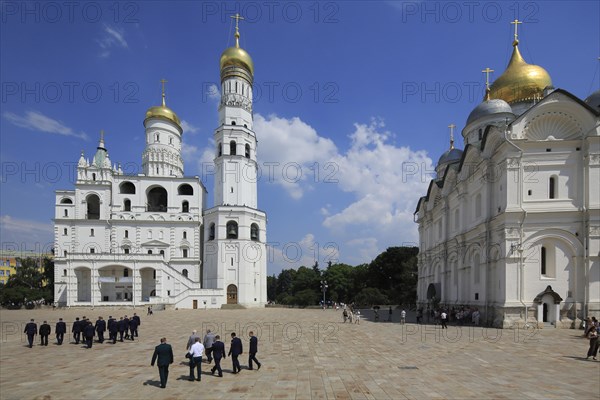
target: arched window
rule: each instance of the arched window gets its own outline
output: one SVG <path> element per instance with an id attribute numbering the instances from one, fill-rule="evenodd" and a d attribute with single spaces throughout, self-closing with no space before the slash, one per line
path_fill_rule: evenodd
<path id="1" fill-rule="evenodd" d="M 164 256 L 165 253 L 164 250 L 160 250 L 159 254 L 163 256 Z"/>
<path id="2" fill-rule="evenodd" d="M 183 269 L 182 273 L 183 277 L 184 275 L 187 279 L 188 275 L 188 271 L 187 269 Z"/>
<path id="3" fill-rule="evenodd" d="M 182 251 L 182 256 L 183 258 L 187 258 L 188 256 L 188 250 L 187 248 L 183 248 Z"/>
<path id="4" fill-rule="evenodd" d="M 238 237 L 238 224 L 234 221 L 229 221 L 226 226 L 227 236 L 228 239 L 237 239 Z"/>
<path id="5" fill-rule="evenodd" d="M 129 199 L 125 199 L 124 202 L 124 208 L 123 206 L 124 211 L 131 211 L 131 201 Z"/>
<path id="6" fill-rule="evenodd" d="M 247 144 L 245 146 L 245 156 L 246 158 L 250 158 L 250 146 L 251 145 Z"/>
<path id="7" fill-rule="evenodd" d="M 92 229 L 90 229 L 90 236 L 95 236 L 95 231 L 92 227 Z"/>
<path id="8" fill-rule="evenodd" d="M 236 155 L 236 143 L 235 141 L 231 141 L 230 144 L 230 155 Z"/>
<path id="9" fill-rule="evenodd" d="M 64 257 L 67 257 L 68 253 L 67 250 L 63 250 L 65 251 L 62 253 L 64 253 Z"/>
<path id="10" fill-rule="evenodd" d="M 218 143 L 217 148 L 218 152 L 218 156 L 222 156 L 222 144 L 220 143 Z"/>
<path id="11" fill-rule="evenodd" d="M 188 213 L 189 211 L 189 202 L 187 201 L 183 201 L 182 204 L 182 212 L 184 213 Z"/>
<path id="12" fill-rule="evenodd" d="M 68 211 L 66 208 L 64 211 L 64 217 L 68 217 Z"/>
<path id="13" fill-rule="evenodd" d="M 153 251 L 152 250 L 148 250 L 147 254 L 153 254 Z"/>
<path id="14" fill-rule="evenodd" d="M 178 187 L 178 195 L 193 195 L 194 193 L 194 191 L 191 185 L 187 184 L 183 184 Z"/>
<path id="15" fill-rule="evenodd" d="M 209 236 L 208 240 L 214 240 L 215 238 L 215 224 L 213 223 L 211 223 L 209 227 Z"/>
<path id="16" fill-rule="evenodd" d="M 160 141 L 160 137 L 158 133 L 157 133 L 155 138 L 155 142 L 159 142 Z"/>
<path id="17" fill-rule="evenodd" d="M 551 176 L 549 179 L 549 199 L 553 199 L 557 198 L 557 184 L 556 186 L 557 181 L 557 177 L 555 176 Z"/>
<path id="18" fill-rule="evenodd" d="M 187 231 L 183 231 L 183 239 L 187 239 Z"/>
<path id="19" fill-rule="evenodd" d="M 95 181 L 96 181 L 96 174 L 94 173 L 92 173 L 92 180 Z"/>
<path id="20" fill-rule="evenodd" d="M 169 139 L 169 144 L 172 145 L 173 143 L 173 139 L 171 136 Z"/>
<path id="21" fill-rule="evenodd" d="M 148 212 L 167 212 L 168 202 L 167 191 L 162 187 L 158 186 L 153 188 L 147 192 L 147 196 Z"/>
<path id="22" fill-rule="evenodd" d="M 94 194 L 93 194 L 86 196 L 87 210 L 87 219 L 96 219 L 94 220 L 100 219 L 100 201 L 98 196 Z"/>
<path id="23" fill-rule="evenodd" d="M 119 187 L 121 195 L 122 194 L 134 194 L 136 193 L 136 189 L 134 184 L 130 182 L 126 181 L 126 182 L 121 183 Z"/>
<path id="24" fill-rule="evenodd" d="M 124 235 L 125 238 L 128 238 L 129 237 L 128 232 L 128 230 L 125 230 Z"/>
<path id="25" fill-rule="evenodd" d="M 69 198 L 63 198 L 60 203 L 63 204 L 73 204 L 72 200 Z"/>
<path id="26" fill-rule="evenodd" d="M 236 123 L 237 122 L 233 121 L 232 120 L 231 125 L 236 125 Z"/>
<path id="27" fill-rule="evenodd" d="M 259 226 L 255 223 L 251 224 L 250 233 L 251 240 L 255 241 L 259 241 Z"/>

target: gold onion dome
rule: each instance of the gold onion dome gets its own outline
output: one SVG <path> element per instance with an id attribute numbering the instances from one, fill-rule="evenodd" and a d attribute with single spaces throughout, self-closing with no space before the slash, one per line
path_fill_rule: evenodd
<path id="1" fill-rule="evenodd" d="M 227 48 L 222 54 L 220 60 L 220 67 L 221 73 L 225 67 L 234 66 L 246 69 L 252 76 L 254 72 L 254 67 L 252 59 L 246 51 L 239 46 L 239 39 L 240 37 L 238 21 L 245 19 L 238 14 L 235 15 L 230 18 L 236 19 L 235 46 Z"/>
<path id="2" fill-rule="evenodd" d="M 540 66 L 529 64 L 524 60 L 520 53 L 518 46 L 518 39 L 513 42 L 514 49 L 511 58 L 507 67 L 503 74 L 491 85 L 490 92 L 491 98 L 504 100 L 509 104 L 537 99 L 543 97 L 543 92 L 546 87 L 552 86 L 552 82 L 550 76 L 546 70 Z"/>
<path id="3" fill-rule="evenodd" d="M 162 100 L 162 105 L 150 107 L 146 112 L 145 121 L 151 118 L 156 118 L 160 119 L 167 120 L 176 124 L 181 129 L 181 122 L 179 118 L 173 110 L 166 106 L 164 87 L 164 83 L 167 81 L 162 80 L 163 85 Z"/>

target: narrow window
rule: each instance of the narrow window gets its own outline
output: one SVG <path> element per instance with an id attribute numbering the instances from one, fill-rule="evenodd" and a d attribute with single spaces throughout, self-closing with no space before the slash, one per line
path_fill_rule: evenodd
<path id="1" fill-rule="evenodd" d="M 184 231 L 183 234 L 183 239 L 187 239 L 187 231 Z"/>
<path id="2" fill-rule="evenodd" d="M 250 146 L 251 145 L 247 144 L 245 146 L 245 156 L 246 158 L 250 158 Z"/>
<path id="3" fill-rule="evenodd" d="M 67 276 L 67 270 L 65 269 L 63 269 L 63 276 Z"/>
<path id="4" fill-rule="evenodd" d="M 236 123 L 237 122 L 233 121 L 232 120 L 231 125 L 236 125 Z"/>
<path id="5" fill-rule="evenodd" d="M 63 231 L 63 235 L 67 235 L 68 233 L 68 232 L 67 228 L 64 228 Z"/>
<path id="6" fill-rule="evenodd" d="M 182 249 L 182 254 L 183 258 L 187 258 L 188 256 L 188 249 Z"/>
<path id="7" fill-rule="evenodd" d="M 126 238 L 130 237 L 128 235 L 128 230 L 125 230 L 124 237 Z"/>
<path id="8" fill-rule="evenodd" d="M 94 172 L 92 175 L 92 180 L 95 181 L 96 181 L 96 175 Z"/>
<path id="9" fill-rule="evenodd" d="M 124 248 L 124 252 L 125 254 L 129 254 L 129 248 Z"/>
<path id="10" fill-rule="evenodd" d="M 95 231 L 93 230 L 95 229 L 90 229 L 90 236 L 94 236 Z"/>
<path id="11" fill-rule="evenodd" d="M 125 267 L 123 274 L 124 277 L 128 277 L 129 275 L 129 270 L 126 268 Z"/>
<path id="12" fill-rule="evenodd" d="M 214 240 L 215 238 L 215 224 L 213 223 L 211 223 L 209 229 L 209 240 Z"/>
<path id="13" fill-rule="evenodd" d="M 188 213 L 189 211 L 189 205 L 188 201 L 183 201 L 182 204 L 182 212 L 184 213 Z"/>
<path id="14" fill-rule="evenodd" d="M 91 247 L 93 248 L 90 248 L 90 253 L 93 254 L 95 253 L 95 248 Z"/>
<path id="15" fill-rule="evenodd" d="M 124 211 L 131 211 L 131 201 L 129 199 L 125 199 L 124 202 Z"/>
<path id="16" fill-rule="evenodd" d="M 259 228 L 257 224 L 253 223 L 251 226 L 251 233 L 250 231 L 251 240 L 255 241 L 259 241 Z"/>
<path id="17" fill-rule="evenodd" d="M 187 269 L 183 269 L 182 274 L 183 276 L 188 277 L 188 271 Z"/>
<path id="18" fill-rule="evenodd" d="M 230 144 L 230 155 L 236 155 L 236 143 L 235 141 L 231 141 Z M 235 123 L 231 123 L 234 125 L 235 125 Z"/>
<path id="19" fill-rule="evenodd" d="M 222 144 L 220 143 L 218 143 L 218 156 L 222 156 Z"/>
<path id="20" fill-rule="evenodd" d="M 541 273 L 542 275 L 546 275 L 547 273 L 547 268 L 546 261 L 547 263 L 546 251 L 546 247 L 542 246 L 541 249 L 541 254 L 540 259 L 541 265 Z"/>
<path id="21" fill-rule="evenodd" d="M 231 258 L 231 266 L 235 265 L 233 263 L 233 258 Z"/>
<path id="22" fill-rule="evenodd" d="M 156 137 L 155 142 L 159 142 L 159 134 L 156 134 Z"/>
<path id="23" fill-rule="evenodd" d="M 173 138 L 169 138 L 169 144 L 172 145 L 173 143 Z"/>
<path id="24" fill-rule="evenodd" d="M 164 250 L 160 250 L 159 254 L 163 256 L 164 256 L 165 253 Z"/>
<path id="25" fill-rule="evenodd" d="M 64 212 L 64 217 L 68 217 L 68 210 L 65 209 Z"/>
<path id="26" fill-rule="evenodd" d="M 63 250 L 65 251 L 62 253 L 64 253 L 64 257 L 67 257 L 68 253 L 67 250 Z"/>
<path id="27" fill-rule="evenodd" d="M 549 180 L 549 199 L 555 199 L 556 197 L 556 178 L 555 176 L 551 176 Z"/>

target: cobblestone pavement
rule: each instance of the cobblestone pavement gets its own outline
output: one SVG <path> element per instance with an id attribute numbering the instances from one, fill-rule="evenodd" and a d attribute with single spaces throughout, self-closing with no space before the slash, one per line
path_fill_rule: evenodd
<path id="1" fill-rule="evenodd" d="M 66 310 L 0 311 L 2 338 L 0 345 L 0 398 L 5 399 L 291 399 L 388 399 L 422 398 L 485 399 L 598 399 L 600 395 L 600 362 L 585 359 L 589 341 L 581 337 L 583 331 L 550 329 L 536 330 L 502 330 L 452 326 L 443 331 L 437 326 L 362 321 L 358 324 L 343 324 L 341 311 L 285 309 L 235 310 L 180 310 L 158 311 L 147 317 L 144 309 L 71 309 Z M 193 328 L 203 333 L 208 327 L 224 337 L 228 351 L 230 332 L 236 331 L 248 350 L 248 331 L 253 330 L 259 338 L 260 370 L 247 370 L 247 353 L 241 356 L 242 372 L 234 376 L 229 356 L 223 363 L 224 378 L 204 374 L 201 382 L 187 381 L 189 370 L 185 356 L 185 344 Z M 69 323 L 76 317 L 85 315 L 94 322 L 99 315 L 119 317 L 137 312 L 142 318 L 138 341 L 96 344 L 89 350 L 72 343 L 68 334 L 62 347 L 55 344 L 54 325 L 60 316 Z M 163 335 L 173 347 L 175 356 L 166 390 L 159 388 L 157 368 L 149 366 L 153 350 Z M 46 318 L 52 326 L 51 342 L 47 347 L 40 346 L 38 336 L 32 349 L 27 348 L 23 325 L 32 317 L 38 325 Z M 203 364 L 203 374 L 211 367 Z"/>

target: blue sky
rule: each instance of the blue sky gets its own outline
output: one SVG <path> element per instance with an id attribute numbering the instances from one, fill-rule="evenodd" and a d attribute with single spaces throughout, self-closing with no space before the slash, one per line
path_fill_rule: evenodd
<path id="1" fill-rule="evenodd" d="M 222 51 L 233 44 L 233 29 L 229 15 L 239 12 L 248 18 L 240 24 L 242 46 L 252 55 L 255 66 L 255 130 L 259 141 L 258 158 L 264 174 L 259 182 L 259 207 L 268 212 L 268 240 L 273 247 L 268 273 L 315 262 L 340 261 L 354 265 L 369 261 L 389 246 L 417 243 L 419 235 L 411 217 L 419 197 L 425 193 L 433 165 L 448 146 L 448 124 L 457 124 L 457 146 L 462 147 L 461 130 L 470 111 L 482 100 L 485 79 L 481 69 L 493 68 L 492 80 L 502 73 L 510 56 L 513 29 L 509 22 L 517 18 L 525 22 L 520 26 L 520 49 L 527 62 L 543 66 L 551 75 L 554 85 L 583 98 L 600 87 L 600 12 L 598 2 L 230 2 L 155 1 L 149 2 L 4 2 L 0 3 L 1 29 L 0 154 L 1 158 L 0 231 L 3 249 L 51 247 L 54 190 L 73 188 L 72 168 L 82 150 L 91 158 L 101 129 L 105 130 L 110 158 L 132 171 L 140 167 L 144 145 L 143 120 L 146 109 L 160 102 L 160 78 L 167 79 L 167 103 L 185 123 L 184 143 L 185 175 L 199 175 L 209 190 L 208 204 L 213 204 L 212 177 L 202 173 L 213 158 L 212 134 L 217 124 L 217 100 L 213 86 L 219 82 L 219 58 Z"/>

